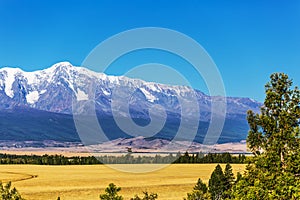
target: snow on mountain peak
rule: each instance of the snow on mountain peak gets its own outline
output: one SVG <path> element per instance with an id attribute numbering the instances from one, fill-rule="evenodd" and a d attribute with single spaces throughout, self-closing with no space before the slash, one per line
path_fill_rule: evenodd
<path id="1" fill-rule="evenodd" d="M 33 92 L 29 92 L 26 96 L 26 99 L 29 104 L 33 104 L 38 101 L 39 97 L 39 95 L 40 95 L 38 91 L 31 91 Z"/>
<path id="2" fill-rule="evenodd" d="M 53 65 L 49 68 L 47 69 L 51 69 L 55 70 L 59 68 L 66 68 L 64 69 L 69 68 L 73 68 L 73 65 L 69 62 L 61 62 L 57 63 Z"/>
<path id="3" fill-rule="evenodd" d="M 4 89 L 7 96 L 9 96 L 11 98 L 15 97 L 14 96 L 14 91 L 12 89 L 12 85 L 15 80 L 15 76 L 19 73 L 20 73 L 24 72 L 19 68 L 10 68 L 7 67 L 0 69 L 0 73 L 3 73 L 4 79 L 5 80 L 2 80 L 0 85 L 5 87 L 5 89 Z"/>
<path id="4" fill-rule="evenodd" d="M 202 111 L 209 112 L 209 108 L 212 97 L 206 95 L 200 91 L 196 91 L 187 86 L 175 86 L 143 81 L 139 79 L 134 79 L 123 76 L 113 76 L 102 73 L 95 72 L 86 68 L 74 66 L 68 62 L 60 62 L 46 69 L 30 72 L 25 72 L 18 68 L 4 68 L 0 69 L 0 101 L 4 98 L 8 105 L 23 105 L 36 108 L 42 110 L 57 112 L 72 113 L 72 98 L 75 97 L 79 101 L 84 101 L 95 95 L 96 100 L 99 107 L 104 110 L 108 110 L 114 90 L 121 87 L 120 100 L 123 94 L 137 90 L 137 96 L 133 98 L 133 102 L 137 109 L 140 109 L 153 104 L 159 104 L 171 110 L 180 109 L 177 97 L 181 97 L 188 100 L 192 97 L 196 97 L 200 101 Z M 251 107 L 260 107 L 260 103 L 242 98 L 227 98 L 227 102 L 229 111 L 242 113 Z M 88 84 L 95 86 L 96 94 L 92 94 Z"/>

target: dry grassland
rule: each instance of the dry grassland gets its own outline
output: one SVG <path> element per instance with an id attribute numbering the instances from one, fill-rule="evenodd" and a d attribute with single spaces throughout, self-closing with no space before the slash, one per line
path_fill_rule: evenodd
<path id="1" fill-rule="evenodd" d="M 123 195 L 125 200 L 130 198 L 137 194 L 141 195 L 143 191 L 153 192 L 158 193 L 160 200 L 181 200 L 185 197 L 187 192 L 190 192 L 199 178 L 207 182 L 211 173 L 217 164 L 174 164 L 157 171 L 146 173 L 127 173 L 115 170 L 105 165 L 60 166 L 21 165 L 0 165 L 0 180 L 4 182 L 9 180 L 13 180 L 13 184 L 27 200 L 56 200 L 59 195 L 62 200 L 99 200 L 99 194 L 103 193 L 108 184 L 112 182 L 118 186 L 122 187 L 121 195 Z M 133 168 L 138 171 L 145 169 L 150 166 L 144 163 L 139 165 L 121 165 L 118 167 Z M 232 164 L 235 173 L 244 171 L 245 165 L 241 164 Z M 223 169 L 226 165 L 222 165 Z"/>

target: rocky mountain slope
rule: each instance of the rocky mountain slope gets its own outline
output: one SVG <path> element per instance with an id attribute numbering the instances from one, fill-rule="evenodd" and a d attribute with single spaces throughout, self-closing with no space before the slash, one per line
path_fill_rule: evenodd
<path id="1" fill-rule="evenodd" d="M 178 99 L 197 99 L 198 105 L 191 104 L 185 107 L 184 113 L 188 113 L 188 118 L 199 118 L 200 122 L 198 132 L 194 141 L 201 142 L 209 125 L 211 114 L 211 101 L 220 97 L 212 97 L 205 94 L 200 91 L 192 89 L 186 86 L 173 86 L 133 79 L 121 76 L 109 76 L 102 73 L 97 73 L 82 67 L 76 67 L 67 62 L 58 63 L 47 69 L 31 72 L 26 72 L 18 68 L 0 68 L 0 130 L 1 140 L 48 140 L 64 140 L 77 141 L 78 139 L 72 118 L 72 101 L 82 102 L 82 112 L 90 112 L 85 107 L 85 102 L 93 99 L 99 120 L 103 126 L 110 138 L 115 139 L 122 137 L 128 137 L 128 135 L 119 129 L 113 118 L 112 101 L 113 96 L 118 109 L 118 103 L 124 102 L 123 95 L 132 93 L 128 103 L 130 110 L 130 116 L 129 116 L 121 109 L 117 110 L 117 114 L 124 117 L 131 117 L 137 124 L 144 125 L 150 122 L 149 113 L 149 109 L 154 105 L 159 105 L 165 109 L 168 117 L 164 128 L 155 137 L 157 138 L 172 139 L 180 123 L 180 119 L 183 107 L 182 108 Z M 246 111 L 250 109 L 258 113 L 259 107 L 263 104 L 248 98 L 241 98 L 227 97 L 227 108 L 225 125 L 219 142 L 224 142 L 239 141 L 245 139 L 248 127 L 246 121 Z M 34 118 L 34 116 L 43 116 L 45 121 L 37 121 L 42 118 Z M 56 115 L 58 126 L 51 120 Z M 41 126 L 38 131 L 33 126 L 37 123 Z M 200 114 L 196 112 L 195 106 L 199 106 Z M 122 91 L 114 96 L 113 91 Z M 28 113 L 21 116 L 20 113 Z"/>

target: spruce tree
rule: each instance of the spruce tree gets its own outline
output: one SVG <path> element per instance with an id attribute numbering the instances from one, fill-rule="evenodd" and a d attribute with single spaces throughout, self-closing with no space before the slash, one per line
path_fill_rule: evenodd
<path id="1" fill-rule="evenodd" d="M 235 177 L 234 176 L 232 169 L 232 166 L 228 163 L 227 163 L 224 171 L 225 181 L 225 186 L 226 190 L 229 190 L 234 182 Z"/>
<path id="2" fill-rule="evenodd" d="M 11 188 L 11 182 L 10 182 L 5 185 L 3 185 L 1 181 L 0 184 L 0 200 L 24 200 L 19 193 L 16 188 Z"/>
<path id="3" fill-rule="evenodd" d="M 191 193 L 187 193 L 187 198 L 184 198 L 184 200 L 207 200 L 211 199 L 209 193 L 208 194 L 208 189 L 205 183 L 203 183 L 203 181 L 199 178 L 197 183 L 194 187 L 193 191 Z"/>
<path id="4" fill-rule="evenodd" d="M 209 192 L 211 195 L 212 200 L 219 200 L 224 198 L 224 193 L 226 189 L 226 180 L 222 170 L 221 166 L 218 164 L 215 169 L 211 175 L 211 176 L 209 180 Z"/>
<path id="5" fill-rule="evenodd" d="M 123 200 L 123 197 L 118 195 L 118 192 L 121 191 L 121 188 L 116 186 L 114 183 L 110 183 L 108 187 L 105 190 L 105 194 L 101 194 L 100 197 L 101 200 Z"/>
<path id="6" fill-rule="evenodd" d="M 228 163 L 227 163 L 224 171 L 224 175 L 225 179 L 224 186 L 225 190 L 223 194 L 223 197 L 225 198 L 229 198 L 231 197 L 230 193 L 231 195 L 231 190 L 232 186 L 234 183 L 234 179 L 235 179 L 232 169 L 231 165 Z"/>
<path id="7" fill-rule="evenodd" d="M 150 194 L 147 192 L 142 192 L 144 193 L 144 197 L 142 197 L 142 198 L 137 195 L 136 194 L 134 198 L 131 198 L 131 200 L 154 200 L 158 198 L 158 194 L 154 193 L 150 193 Z"/>
<path id="8" fill-rule="evenodd" d="M 247 167 L 245 176 L 238 182 L 234 188 L 233 195 L 236 199 L 256 199 L 260 200 L 271 199 L 278 199 L 282 200 L 295 199 L 300 199 L 300 137 L 299 125 L 300 117 L 300 93 L 298 87 L 292 88 L 292 82 L 285 73 L 275 73 L 271 75 L 271 81 L 265 85 L 266 98 L 260 114 L 256 114 L 252 111 L 248 111 L 248 123 L 250 127 L 247 140 L 247 144 L 249 149 L 254 155 L 250 163 Z"/>
<path id="9" fill-rule="evenodd" d="M 204 183 L 203 182 L 200 178 L 199 178 L 196 185 L 194 186 L 194 190 L 198 190 L 204 192 L 202 193 L 207 193 L 208 189 L 206 184 Z"/>

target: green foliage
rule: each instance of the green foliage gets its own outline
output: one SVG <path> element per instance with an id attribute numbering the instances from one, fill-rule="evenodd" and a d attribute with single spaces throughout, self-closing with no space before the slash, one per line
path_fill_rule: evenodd
<path id="1" fill-rule="evenodd" d="M 248 147 L 254 155 L 246 169 L 246 173 L 237 183 L 233 188 L 232 197 L 236 199 L 256 199 L 260 200 L 271 199 L 285 200 L 292 199 L 300 199 L 300 136 L 299 124 L 300 120 L 300 93 L 298 88 L 291 89 L 292 82 L 285 73 L 275 73 L 271 75 L 271 81 L 265 86 L 266 90 L 266 96 L 263 107 L 261 109 L 261 114 L 256 114 L 248 110 L 248 123 L 250 128 L 247 140 Z"/>
<path id="2" fill-rule="evenodd" d="M 224 198 L 230 198 L 230 193 L 231 193 L 230 191 L 232 187 L 235 182 L 235 178 L 233 173 L 231 165 L 228 163 L 225 168 L 224 173 L 225 180 L 224 182 L 224 186 L 225 190 L 223 194 Z"/>
<path id="3" fill-rule="evenodd" d="M 131 198 L 131 200 L 154 200 L 158 198 L 158 195 L 156 193 L 152 193 L 150 194 L 147 192 L 142 192 L 144 193 L 144 197 L 140 198 L 137 194 L 134 198 Z"/>
<path id="4" fill-rule="evenodd" d="M 172 154 L 165 156 L 158 155 L 154 156 L 134 156 L 130 153 L 120 156 L 108 156 L 108 155 L 97 157 L 92 156 L 82 157 L 76 156 L 70 157 L 66 157 L 62 155 L 44 155 L 40 156 L 36 155 L 22 155 L 0 154 L 0 164 L 27 164 L 50 165 L 81 165 L 102 164 L 102 162 L 108 164 L 130 164 L 153 163 L 216 163 L 245 163 L 246 159 L 245 155 L 234 156 L 229 153 L 209 153 L 205 156 L 203 153 L 189 154 L 187 151 L 183 156 L 179 153 L 175 156 Z"/>
<path id="5" fill-rule="evenodd" d="M 17 188 L 11 188 L 11 182 L 10 182 L 5 185 L 3 185 L 0 181 L 0 200 L 24 200 L 16 189 Z"/>
<path id="6" fill-rule="evenodd" d="M 239 172 L 237 172 L 237 177 L 235 181 L 235 183 L 239 182 L 242 178 L 242 174 Z"/>
<path id="7" fill-rule="evenodd" d="M 245 163 L 246 159 L 246 156 L 241 154 L 237 156 L 234 156 L 227 152 L 225 153 L 209 153 L 205 155 L 202 153 L 190 154 L 187 152 L 186 151 L 184 155 L 178 154 L 177 155 L 178 159 L 173 163 Z"/>
<path id="8" fill-rule="evenodd" d="M 235 177 L 234 176 L 231 165 L 228 163 L 227 162 L 224 172 L 224 174 L 226 182 L 227 186 L 226 184 L 226 189 L 230 189 L 232 185 L 234 182 Z"/>
<path id="9" fill-rule="evenodd" d="M 209 180 L 209 191 L 211 195 L 212 200 L 217 200 L 222 199 L 225 197 L 224 193 L 226 190 L 226 178 L 224 174 L 220 165 L 218 164 L 215 169 L 211 175 L 210 179 Z"/>
<path id="10" fill-rule="evenodd" d="M 187 193 L 187 198 L 183 198 L 186 200 L 209 200 L 210 198 L 210 196 L 208 192 L 208 189 L 205 183 L 203 183 L 203 181 L 199 178 L 197 183 L 194 187 L 194 189 L 191 193 Z"/>
<path id="11" fill-rule="evenodd" d="M 202 193 L 204 192 L 197 190 L 192 191 L 191 193 L 187 193 L 187 198 L 184 198 L 184 200 L 209 200 L 211 199 L 209 193 Z"/>
<path id="12" fill-rule="evenodd" d="M 48 155 L 46 154 L 41 156 L 35 155 L 20 155 L 4 154 L 0 154 L 0 164 L 28 164 L 49 165 L 81 165 L 100 164 L 102 163 L 93 156 L 82 157 L 78 157 L 80 156 L 67 157 L 60 155 Z"/>
<path id="13" fill-rule="evenodd" d="M 204 183 L 203 182 L 199 177 L 197 184 L 194 186 L 194 190 L 198 190 L 204 192 L 202 193 L 207 193 L 208 189 L 206 184 Z"/>
<path id="14" fill-rule="evenodd" d="M 110 183 L 108 187 L 105 190 L 105 194 L 101 194 L 100 197 L 101 200 L 123 200 L 123 197 L 118 195 L 118 192 L 121 191 L 121 188 L 116 186 L 114 183 Z"/>
<path id="15" fill-rule="evenodd" d="M 187 193 L 187 198 L 183 198 L 186 200 L 208 200 L 212 199 L 213 200 L 230 199 L 231 197 L 231 192 L 230 192 L 232 187 L 235 183 L 236 182 L 233 174 L 231 165 L 230 164 L 226 164 L 225 170 L 223 174 L 222 167 L 218 164 L 215 169 L 212 173 L 210 178 L 209 181 L 209 188 L 207 188 L 207 185 L 199 178 L 197 183 L 191 193 Z"/>

